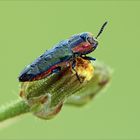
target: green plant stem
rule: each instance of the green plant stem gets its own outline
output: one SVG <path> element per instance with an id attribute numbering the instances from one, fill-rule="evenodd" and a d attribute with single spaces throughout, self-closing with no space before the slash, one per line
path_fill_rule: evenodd
<path id="1" fill-rule="evenodd" d="M 1 122 L 10 118 L 12 118 L 28 112 L 30 112 L 30 108 L 29 107 L 25 102 L 25 101 L 18 99 L 20 100 L 14 101 L 14 102 L 0 108 L 0 122 Z"/>

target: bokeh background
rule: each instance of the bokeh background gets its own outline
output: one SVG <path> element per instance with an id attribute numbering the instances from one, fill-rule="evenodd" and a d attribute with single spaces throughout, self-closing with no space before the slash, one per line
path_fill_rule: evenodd
<path id="1" fill-rule="evenodd" d="M 136 0 L 110 1 L 112 0 L 101 1 L 92 1 L 88 0 L 82 1 L 78 0 L 74 1 L 59 1 L 53 0 L 55 1 L 0 1 L 0 104 L 8 103 L 18 98 L 19 84 L 17 78 L 21 70 L 47 49 L 51 48 L 54 44 L 63 39 L 67 38 L 73 34 L 82 32 L 89 31 L 96 35 L 102 25 L 106 20 L 109 22 L 107 27 L 100 38 L 98 49 L 93 53 L 91 55 L 109 65 L 114 71 L 111 83 L 108 89 L 100 94 L 91 102 L 86 106 L 82 108 L 77 108 L 65 106 L 57 117 L 49 121 L 41 120 L 29 114 L 24 116 L 16 122 L 4 128 L 0 128 L 0 139 L 69 139 L 67 140 L 76 139 L 140 139 L 140 96 L 139 83 L 140 61 L 140 2 Z"/>

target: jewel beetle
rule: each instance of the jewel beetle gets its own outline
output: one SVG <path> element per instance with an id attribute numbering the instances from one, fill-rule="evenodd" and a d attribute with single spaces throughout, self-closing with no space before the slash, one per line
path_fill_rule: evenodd
<path id="1" fill-rule="evenodd" d="M 85 32 L 78 34 L 72 36 L 68 39 L 61 41 L 57 44 L 51 49 L 47 51 L 30 64 L 21 72 L 18 78 L 20 82 L 22 82 L 33 81 L 42 79 L 48 76 L 53 73 L 60 72 L 62 67 L 67 67 L 71 65 L 72 65 L 73 70 L 75 66 L 75 58 L 77 57 L 81 57 L 84 59 L 90 60 L 94 60 L 96 59 L 85 55 L 92 52 L 97 48 L 98 44 L 98 43 L 97 39 L 102 32 L 107 23 L 106 21 L 102 26 L 99 32 L 95 38 L 94 38 L 92 34 L 88 32 Z"/>

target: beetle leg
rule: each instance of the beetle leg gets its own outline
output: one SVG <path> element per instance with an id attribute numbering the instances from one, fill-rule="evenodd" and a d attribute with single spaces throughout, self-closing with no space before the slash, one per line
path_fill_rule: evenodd
<path id="1" fill-rule="evenodd" d="M 81 81 L 79 76 L 76 70 L 75 70 L 76 62 L 77 61 L 73 60 L 72 65 L 72 69 L 75 71 L 76 75 L 76 76 L 80 83 L 82 83 L 82 81 Z"/>
<path id="2" fill-rule="evenodd" d="M 88 60 L 95 61 L 97 59 L 89 56 L 84 56 L 81 58 Z"/>

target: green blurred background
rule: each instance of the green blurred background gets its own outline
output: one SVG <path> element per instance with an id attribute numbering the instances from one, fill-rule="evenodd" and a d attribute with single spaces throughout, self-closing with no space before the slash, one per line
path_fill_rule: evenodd
<path id="1" fill-rule="evenodd" d="M 140 96 L 139 83 L 140 61 L 140 2 L 138 1 L 89 1 L 66 1 L 60 1 L 11 1 L 0 2 L 0 86 L 0 105 L 4 104 L 16 99 L 18 97 L 19 85 L 17 78 L 21 70 L 47 49 L 51 48 L 55 43 L 72 35 L 79 32 L 89 31 L 96 35 L 103 23 L 108 20 L 109 24 L 100 38 L 100 43 L 98 49 L 93 53 L 91 55 L 104 62 L 110 66 L 114 71 L 112 82 L 107 91 L 100 94 L 91 102 L 86 106 L 82 108 L 77 108 L 65 106 L 57 117 L 49 121 L 41 120 L 31 115 L 31 114 L 23 116 L 20 120 L 0 130 L 0 139 L 80 139 L 140 139 Z"/>

